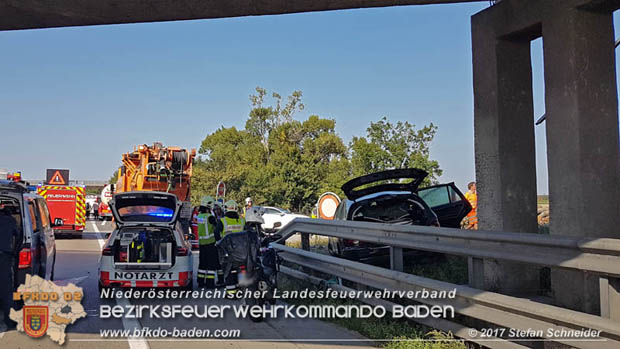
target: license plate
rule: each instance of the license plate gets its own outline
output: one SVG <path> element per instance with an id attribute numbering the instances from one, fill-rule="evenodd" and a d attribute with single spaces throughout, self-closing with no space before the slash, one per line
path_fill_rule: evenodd
<path id="1" fill-rule="evenodd" d="M 114 280 L 138 280 L 136 281 L 145 280 L 177 280 L 173 278 L 174 274 L 173 272 L 133 272 L 116 271 L 114 274 Z"/>

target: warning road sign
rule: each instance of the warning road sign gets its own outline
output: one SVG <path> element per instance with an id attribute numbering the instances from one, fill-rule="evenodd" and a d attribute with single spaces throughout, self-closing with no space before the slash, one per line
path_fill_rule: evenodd
<path id="1" fill-rule="evenodd" d="M 47 183 L 45 184 L 52 185 L 67 185 L 69 181 L 69 170 L 57 169 L 47 169 Z"/>

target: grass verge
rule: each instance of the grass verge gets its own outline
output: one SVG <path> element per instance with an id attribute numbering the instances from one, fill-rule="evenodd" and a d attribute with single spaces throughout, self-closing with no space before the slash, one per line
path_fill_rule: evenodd
<path id="1" fill-rule="evenodd" d="M 381 347 L 389 349 L 433 349 L 437 348 L 456 349 L 462 349 L 466 348 L 463 342 L 455 340 L 451 333 L 447 333 L 431 329 L 427 327 L 405 320 L 398 320 L 387 317 L 385 318 L 370 318 L 362 319 L 358 318 L 338 319 L 325 319 L 325 321 L 331 322 L 353 331 L 355 331 L 372 340 L 378 340 L 378 343 Z M 349 299 L 345 300 L 337 299 L 288 299 L 287 302 L 296 305 L 351 305 L 364 304 L 358 301 Z M 279 288 L 285 290 L 296 290 L 307 287 L 316 287 L 314 286 L 282 274 L 279 274 Z"/>

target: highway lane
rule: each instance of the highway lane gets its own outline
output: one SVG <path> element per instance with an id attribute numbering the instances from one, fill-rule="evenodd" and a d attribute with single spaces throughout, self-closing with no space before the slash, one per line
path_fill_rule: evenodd
<path id="1" fill-rule="evenodd" d="M 169 330 L 198 328 L 213 330 L 217 329 L 240 330 L 242 335 L 237 339 L 210 339 L 207 345 L 217 347 L 238 348 L 249 348 L 330 347 L 337 344 L 353 348 L 371 346 L 369 342 L 358 334 L 329 323 L 311 319 L 272 319 L 259 323 L 254 323 L 248 319 L 237 319 L 231 314 L 223 319 L 190 319 L 178 318 L 174 320 L 145 318 L 139 319 L 103 319 L 99 317 L 100 305 L 151 305 L 176 304 L 180 305 L 227 304 L 241 304 L 241 301 L 214 299 L 182 299 L 176 300 L 154 299 L 112 300 L 99 298 L 97 267 L 101 249 L 107 234 L 113 230 L 112 222 L 99 222 L 89 221 L 82 238 L 56 238 L 57 256 L 55 274 L 56 283 L 62 284 L 73 283 L 84 289 L 84 299 L 82 303 L 88 315 L 67 328 L 67 348 L 125 348 L 138 349 L 170 347 L 173 340 L 178 343 L 179 339 L 131 339 L 103 340 L 100 335 L 100 329 L 109 329 L 160 328 Z M 5 342 L 13 347 L 30 347 L 34 341 L 21 333 L 11 331 L 3 334 L 0 343 Z M 188 339 L 182 346 L 190 348 L 203 348 L 207 343 L 202 339 Z M 47 336 L 34 342 L 48 346 L 53 343 Z M 194 279 L 197 271 L 198 253 L 194 252 Z M 199 289 L 194 281 L 194 290 Z"/>

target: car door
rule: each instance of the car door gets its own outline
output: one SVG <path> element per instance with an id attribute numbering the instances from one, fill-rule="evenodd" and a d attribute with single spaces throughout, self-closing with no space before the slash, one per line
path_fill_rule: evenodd
<path id="1" fill-rule="evenodd" d="M 35 199 L 29 197 L 28 202 L 28 211 L 30 216 L 30 220 L 32 225 L 31 246 L 31 275 L 39 275 L 42 270 L 41 267 L 41 263 L 42 255 L 47 252 L 44 251 L 42 228 L 41 229 L 41 225 L 40 214 Z"/>
<path id="2" fill-rule="evenodd" d="M 46 203 L 44 199 L 38 198 L 37 202 L 40 214 L 41 226 L 41 240 L 43 245 L 41 249 L 46 251 L 42 252 L 41 259 L 44 269 L 42 273 L 47 280 L 51 279 L 55 261 L 54 260 L 56 250 L 55 249 L 55 239 L 50 214 Z"/>
<path id="3" fill-rule="evenodd" d="M 462 193 L 453 182 L 447 184 L 443 184 L 422 188 L 417 191 L 418 196 L 424 200 L 435 213 L 437 216 L 441 227 L 460 228 L 460 221 L 471 211 L 471 206 Z"/>
<path id="4" fill-rule="evenodd" d="M 273 229 L 274 224 L 276 220 L 280 218 L 279 212 L 276 210 L 272 208 L 264 208 L 263 221 L 264 219 L 263 229 Z"/>

